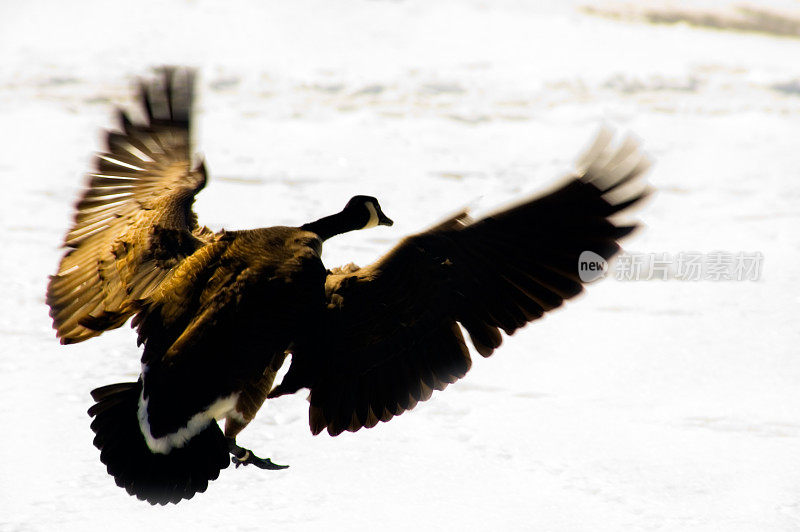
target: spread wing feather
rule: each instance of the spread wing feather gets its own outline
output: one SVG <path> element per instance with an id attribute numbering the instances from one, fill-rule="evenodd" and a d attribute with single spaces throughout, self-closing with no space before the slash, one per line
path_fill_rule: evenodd
<path id="1" fill-rule="evenodd" d="M 139 86 L 141 103 L 145 116 L 144 123 L 133 123 L 124 111 L 119 111 L 121 132 L 107 132 L 107 151 L 96 155 L 94 172 L 88 174 L 88 186 L 77 205 L 74 222 L 63 243 L 68 250 L 48 285 L 47 300 L 54 326 L 62 343 L 79 342 L 121 325 L 136 312 L 176 265 L 211 239 L 211 231 L 199 227 L 191 207 L 196 194 L 206 183 L 205 166 L 192 161 L 190 120 L 193 96 L 194 73 L 189 70 L 164 69 L 160 79 Z"/>
<path id="2" fill-rule="evenodd" d="M 310 426 L 314 435 L 326 429 L 332 435 L 372 426 L 404 412 L 464 376 L 471 366 L 470 354 L 461 330 L 466 330 L 476 351 L 486 358 L 502 343 L 501 331 L 510 334 L 580 293 L 584 288 L 578 273 L 578 256 L 588 249 L 609 260 L 621 249 L 617 241 L 635 229 L 636 225 L 619 225 L 608 218 L 642 200 L 648 193 L 643 184 L 623 186 L 640 176 L 649 164 L 632 140 L 612 150 L 610 133 L 602 132 L 580 164 L 578 173 L 551 192 L 474 221 L 463 213 L 429 230 L 406 239 L 375 264 L 352 272 L 337 272 L 328 276 L 326 290 L 329 301 L 322 342 L 297 343 L 291 368 L 272 396 L 291 392 L 301 387 L 310 387 Z"/>

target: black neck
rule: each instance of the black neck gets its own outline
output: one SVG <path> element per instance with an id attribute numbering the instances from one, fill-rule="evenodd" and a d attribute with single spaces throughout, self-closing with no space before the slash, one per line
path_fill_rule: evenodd
<path id="1" fill-rule="evenodd" d="M 324 241 L 336 235 L 342 234 L 354 230 L 361 229 L 363 225 L 356 220 L 345 211 L 321 218 L 313 222 L 308 223 L 302 226 L 301 229 L 315 233 Z"/>

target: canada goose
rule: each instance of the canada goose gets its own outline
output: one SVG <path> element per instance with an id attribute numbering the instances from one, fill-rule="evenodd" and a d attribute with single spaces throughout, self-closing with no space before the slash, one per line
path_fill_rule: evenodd
<path id="1" fill-rule="evenodd" d="M 501 330 L 509 335 L 582 291 L 577 264 L 581 251 L 590 250 L 608 260 L 620 250 L 617 240 L 633 231 L 637 224 L 617 225 L 608 218 L 640 201 L 647 193 L 645 186 L 626 187 L 647 168 L 647 162 L 633 141 L 612 150 L 608 131 L 601 133 L 580 164 L 580 170 L 555 189 L 475 221 L 465 210 L 432 228 L 406 238 L 371 266 L 326 270 L 320 258 L 323 240 L 353 230 L 392 224 L 374 197 L 356 196 L 340 212 L 301 226 L 214 232 L 199 226 L 191 205 L 208 178 L 203 161 L 192 157 L 191 126 L 194 72 L 183 69 L 165 69 L 159 78 L 139 85 L 146 120 L 136 124 L 120 109 L 120 132 L 107 132 L 107 152 L 99 154 L 64 244 L 67 250 L 48 286 L 47 301 L 57 334 L 63 344 L 80 342 L 122 325 L 130 318 L 144 347 L 139 381 L 105 386 L 90 392 L 95 402 L 89 411 L 101 460 L 120 487 L 152 504 L 175 503 L 201 492 L 230 462 L 270 469 L 283 468 L 236 445 L 236 435 L 252 420 L 265 399 L 310 389 L 309 424 L 314 435 L 326 430 L 332 436 L 389 421 L 464 376 L 472 364 L 461 326 L 479 354 L 487 358 L 502 342 Z M 273 379 L 289 352 L 293 360 L 282 382 L 273 389 Z M 216 423 L 225 418 L 224 433 Z"/>

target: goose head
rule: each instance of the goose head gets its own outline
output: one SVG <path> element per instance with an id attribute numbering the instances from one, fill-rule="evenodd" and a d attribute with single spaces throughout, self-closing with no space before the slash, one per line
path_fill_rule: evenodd
<path id="1" fill-rule="evenodd" d="M 316 233 L 324 241 L 333 236 L 355 230 L 371 228 L 380 225 L 392 226 L 393 221 L 384 214 L 377 199 L 370 196 L 358 195 L 351 198 L 341 212 L 320 219 L 304 225 L 302 229 Z"/>
<path id="2" fill-rule="evenodd" d="M 354 226 L 358 229 L 366 229 L 382 225 L 389 226 L 393 225 L 393 221 L 384 214 L 377 199 L 371 196 L 358 195 L 351 198 L 341 212 L 354 221 Z"/>

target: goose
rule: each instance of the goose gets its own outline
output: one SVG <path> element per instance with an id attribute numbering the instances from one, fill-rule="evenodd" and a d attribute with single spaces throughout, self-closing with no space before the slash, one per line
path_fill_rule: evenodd
<path id="1" fill-rule="evenodd" d="M 213 232 L 199 223 L 191 205 L 209 177 L 204 160 L 192 152 L 192 108 L 196 72 L 185 68 L 164 68 L 154 78 L 137 83 L 144 119 L 132 120 L 127 112 L 118 108 L 119 130 L 106 132 L 106 150 L 98 154 L 63 245 L 67 249 L 48 285 L 46 299 L 57 336 L 64 345 L 81 342 L 131 321 L 143 349 L 138 381 L 105 385 L 92 391 L 91 425 L 101 461 L 121 488 L 150 504 L 176 503 L 203 491 L 230 463 L 267 469 L 285 468 L 236 444 L 236 436 L 252 421 L 266 399 L 310 389 L 309 426 L 314 435 L 326 431 L 332 436 L 389 421 L 465 376 L 472 362 L 464 331 L 478 354 L 487 358 L 500 346 L 503 338 L 558 307 L 584 290 L 577 259 L 587 249 L 608 261 L 621 249 L 618 241 L 636 229 L 638 222 L 622 223 L 611 218 L 645 199 L 650 189 L 639 179 L 649 164 L 635 140 L 614 144 L 612 132 L 604 128 L 571 174 L 549 192 L 531 196 L 476 220 L 465 209 L 428 229 L 406 237 L 372 265 L 326 269 L 321 259 L 323 241 L 350 231 L 392 225 L 375 196 L 354 196 L 340 212 L 299 226 Z M 292 362 L 279 385 L 273 387 L 276 374 L 290 353 Z"/>

